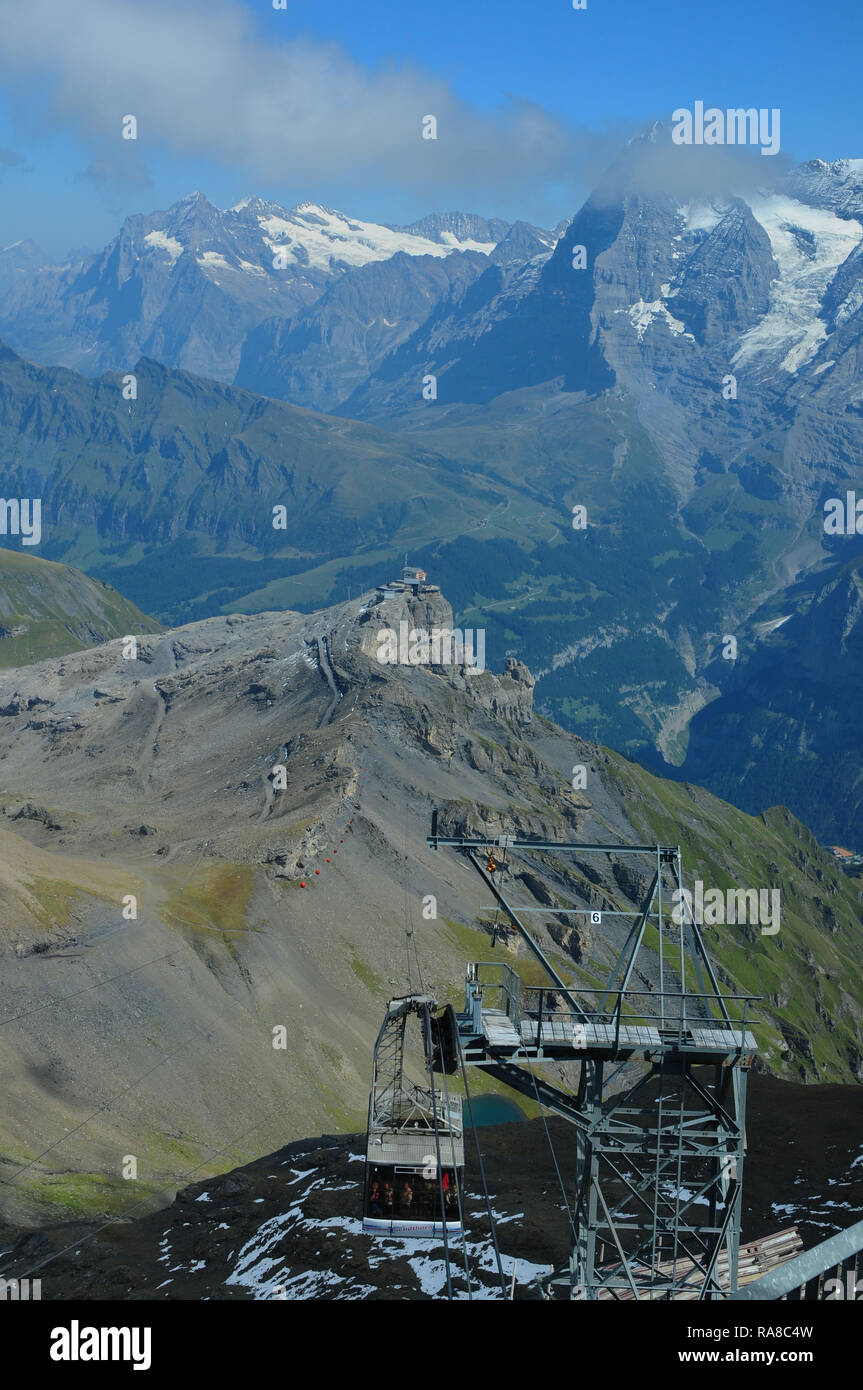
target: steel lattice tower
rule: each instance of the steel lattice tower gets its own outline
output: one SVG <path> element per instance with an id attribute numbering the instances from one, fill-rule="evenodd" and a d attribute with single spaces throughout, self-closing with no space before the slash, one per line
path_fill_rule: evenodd
<path id="1" fill-rule="evenodd" d="M 679 846 L 558 843 L 507 837 L 494 841 L 438 836 L 434 824 L 430 847 L 450 846 L 467 857 L 549 978 L 548 986 L 523 988 L 515 971 L 500 961 L 469 966 L 465 1010 L 457 1019 L 463 1058 L 574 1123 L 578 1133 L 573 1212 L 575 1235 L 569 1267 L 554 1273 L 548 1286 L 578 1299 L 707 1299 L 737 1287 L 745 1133 L 746 1079 L 757 1047 L 749 1026 L 752 997 L 722 994 L 698 927 L 683 897 Z M 586 908 L 513 907 L 481 856 L 492 854 L 643 856 L 653 865 L 650 885 L 639 911 L 599 913 Z M 599 989 L 567 987 L 517 913 L 590 915 L 597 926 L 604 916 L 633 919 L 606 984 Z M 534 1060 L 581 1061 L 581 1077 L 576 1095 L 534 1076 L 529 1064 Z M 634 989 L 638 956 L 650 948 L 659 961 L 659 989 Z M 500 1007 L 488 1007 L 487 994 L 498 990 Z"/>

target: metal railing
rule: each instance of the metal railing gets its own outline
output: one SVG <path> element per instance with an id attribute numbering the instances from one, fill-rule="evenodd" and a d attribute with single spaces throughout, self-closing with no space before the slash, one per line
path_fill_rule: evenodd
<path id="1" fill-rule="evenodd" d="M 692 1029 L 733 1033 L 739 1049 L 746 1047 L 746 1034 L 756 1020 L 752 1017 L 752 1008 L 758 1001 L 758 996 L 703 993 L 699 994 L 683 991 L 615 991 L 604 988 L 583 988 L 562 990 L 552 986 L 529 986 L 524 988 L 524 1017 L 537 1020 L 537 1036 L 541 1037 L 541 1024 L 565 1013 L 569 1018 L 575 1014 L 583 1025 L 601 1025 L 614 1028 L 614 1046 L 619 1045 L 621 1028 L 652 1028 L 658 1032 L 663 1043 L 684 1047 L 692 1041 Z M 639 999 L 651 1000 L 651 1010 L 638 1008 L 633 1003 Z M 599 996 L 599 1007 L 589 1008 L 589 998 Z"/>
<path id="2" fill-rule="evenodd" d="M 504 961 L 479 961 L 472 964 L 473 979 L 482 986 L 484 1000 L 488 991 L 497 991 L 501 1007 L 517 1028 L 521 1017 L 521 997 L 522 983 L 518 972 Z M 481 970 L 499 973 L 500 979 L 484 978 L 479 974 Z"/>
<path id="3" fill-rule="evenodd" d="M 515 969 L 503 961 L 480 961 L 472 964 L 470 980 L 482 987 L 483 1007 L 501 1007 L 518 1031 L 526 1021 L 536 1022 L 538 1041 L 542 1036 L 542 1025 L 565 1017 L 577 1024 L 612 1026 L 614 1046 L 618 1047 L 622 1028 L 652 1028 L 659 1033 L 663 1044 L 681 1047 L 692 1045 L 692 1029 L 732 1033 L 735 1047 L 741 1050 L 747 1046 L 746 1034 L 757 1021 L 752 1007 L 760 1001 L 758 996 L 695 992 L 680 990 L 615 990 L 603 987 L 562 988 L 551 983 L 542 985 L 524 985 Z M 639 1000 L 649 1001 L 649 1007 L 639 1007 Z"/>

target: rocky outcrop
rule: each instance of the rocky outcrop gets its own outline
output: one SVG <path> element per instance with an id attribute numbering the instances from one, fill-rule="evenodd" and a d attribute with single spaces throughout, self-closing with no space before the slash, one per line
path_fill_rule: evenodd
<path id="1" fill-rule="evenodd" d="M 718 934 L 707 944 L 734 993 L 744 992 L 761 964 L 778 1002 L 762 1005 L 763 1064 L 780 1074 L 846 1080 L 855 1075 L 863 1045 L 863 1022 L 841 1002 L 839 982 L 857 978 L 863 936 L 857 890 L 786 810 L 752 820 L 697 788 L 673 785 L 531 713 L 533 678 L 523 662 L 503 659 L 498 672 L 380 663 L 366 643 L 379 618 L 443 624 L 452 617 L 444 596 L 387 600 L 381 609 L 373 593 L 313 614 L 273 613 L 208 619 L 172 633 L 140 636 L 138 662 L 124 659 L 120 641 L 0 676 L 0 738 L 3 787 L 0 797 L 0 1018 L 27 1014 L 7 1027 L 9 1085 L 0 1127 L 0 1178 L 3 1152 L 51 1153 L 37 1219 L 68 1189 L 68 1170 L 102 1174 L 105 1154 L 128 1151 L 128 1116 L 108 1106 L 120 1075 L 141 1075 L 141 1044 L 151 1036 L 163 1041 L 163 1060 L 140 1087 L 139 1160 L 155 1193 L 210 1151 L 215 1172 L 224 1138 L 272 1112 L 269 1129 L 250 1137 L 246 1154 L 321 1127 L 321 1116 L 346 1130 L 363 1121 L 368 1095 L 368 1064 L 386 998 L 404 988 L 406 930 L 415 934 L 424 975 L 448 993 L 458 989 L 467 960 L 489 958 L 488 891 L 464 856 L 428 845 L 436 810 L 438 836 L 467 836 L 499 847 L 500 882 L 515 908 L 531 907 L 530 929 L 573 983 L 604 979 L 644 901 L 645 881 L 624 856 L 549 851 L 507 854 L 503 838 L 645 844 L 661 833 L 684 841 L 687 872 L 711 882 L 739 882 L 754 866 L 782 888 L 782 928 L 775 937 Z M 639 959 L 639 989 L 656 989 L 659 963 L 648 947 Z M 83 1097 L 96 1118 L 56 1155 L 57 1135 L 74 1132 Z M 0 1183 L 5 1202 L 36 1205 L 21 1184 Z M 214 1045 L 169 1051 L 194 1028 Z M 54 706 L 50 721 L 27 708 L 30 691 Z M 513 937 L 510 958 L 521 969 L 526 946 Z M 273 1049 L 273 1029 L 286 1028 L 286 1050 Z M 570 786 L 574 764 L 587 774 L 577 792 Z M 736 981 L 742 943 L 748 975 Z M 138 917 L 121 915 L 131 895 Z M 47 1035 L 41 1007 L 54 1009 Z M 73 993 L 75 1009 L 54 1008 Z M 192 1137 L 178 1155 L 176 1134 Z M 67 1178 L 52 1185 L 54 1164 Z"/>

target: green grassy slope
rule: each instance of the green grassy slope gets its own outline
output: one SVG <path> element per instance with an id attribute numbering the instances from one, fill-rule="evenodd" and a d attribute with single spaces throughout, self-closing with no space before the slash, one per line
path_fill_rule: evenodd
<path id="1" fill-rule="evenodd" d="M 69 567 L 20 551 L 0 549 L 0 668 L 4 669 L 28 664 L 82 649 L 119 636 L 161 631 L 160 624 L 146 616 L 114 589 Z"/>

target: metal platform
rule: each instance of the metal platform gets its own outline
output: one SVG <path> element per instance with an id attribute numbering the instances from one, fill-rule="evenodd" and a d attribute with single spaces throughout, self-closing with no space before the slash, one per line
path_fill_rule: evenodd
<path id="1" fill-rule="evenodd" d="M 693 1026 L 660 1027 L 643 1019 L 632 1023 L 593 1020 L 587 1015 L 581 1021 L 569 1012 L 541 1018 L 527 1014 L 513 1017 L 503 1008 L 482 1008 L 480 1013 L 458 1015 L 457 1019 L 462 1047 L 468 1060 L 477 1064 L 486 1053 L 489 1061 L 501 1059 L 598 1060 L 630 1059 L 658 1060 L 681 1056 L 696 1064 L 721 1065 L 732 1060 L 745 1065 L 756 1055 L 757 1045 L 753 1033 L 744 1027 L 731 1028 L 722 1020 L 713 1025 L 704 1020 Z"/>
<path id="2" fill-rule="evenodd" d="M 575 1056 L 611 1056 L 638 1053 L 642 1055 L 662 1050 L 662 1040 L 656 1028 L 648 1026 L 616 1026 L 611 1023 L 587 1022 L 574 1026 L 572 1014 L 558 1018 L 543 1020 L 541 1024 L 535 1019 L 524 1019 L 521 1024 L 521 1036 L 525 1046 L 541 1049 L 544 1055 L 565 1056 L 569 1061 Z"/>

